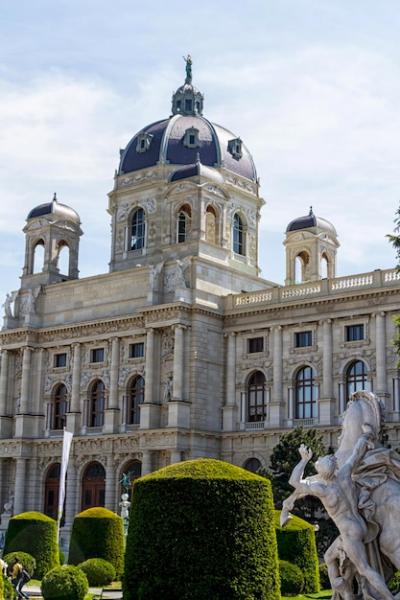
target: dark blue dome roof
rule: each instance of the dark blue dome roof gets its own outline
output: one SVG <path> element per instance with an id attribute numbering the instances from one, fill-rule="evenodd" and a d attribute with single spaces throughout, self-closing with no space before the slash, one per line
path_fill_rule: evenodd
<path id="1" fill-rule="evenodd" d="M 334 226 L 327 220 L 317 216 L 314 213 L 311 207 L 309 214 L 304 216 L 299 217 L 291 221 L 287 227 L 286 232 L 288 233 L 294 231 L 301 230 L 314 227 L 319 227 L 328 231 L 329 231 L 336 236 L 337 234 Z"/>
<path id="2" fill-rule="evenodd" d="M 251 154 L 243 143 L 230 131 L 218 125 L 212 123 L 202 116 L 196 115 L 184 115 L 176 114 L 169 118 L 156 122 L 144 128 L 133 137 L 122 154 L 119 169 L 120 174 L 128 173 L 153 166 L 159 163 L 167 163 L 179 165 L 194 165 L 199 152 L 201 164 L 211 167 L 223 167 L 241 176 L 253 181 L 257 180 L 256 170 Z M 184 142 L 186 132 L 192 129 L 197 130 L 197 143 L 195 147 L 187 147 Z M 241 149 L 240 154 L 233 154 L 228 147 L 233 140 L 239 140 Z M 148 146 L 144 151 L 137 142 L 144 137 L 147 141 Z"/>
<path id="3" fill-rule="evenodd" d="M 80 224 L 80 218 L 78 214 L 75 210 L 68 206 L 64 204 L 58 202 L 55 195 L 51 202 L 42 204 L 37 206 L 30 211 L 27 217 L 27 220 L 38 217 L 52 214 L 66 220 L 73 221 Z"/>

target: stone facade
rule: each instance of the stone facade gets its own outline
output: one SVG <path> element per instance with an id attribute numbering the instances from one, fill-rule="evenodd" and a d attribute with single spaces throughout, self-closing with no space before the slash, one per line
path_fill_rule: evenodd
<path id="1" fill-rule="evenodd" d="M 174 181 L 177 165 L 168 161 L 116 174 L 108 206 L 112 227 L 110 273 L 78 280 L 78 250 L 80 227 L 75 214 L 53 203 L 29 214 L 26 227 L 27 255 L 20 289 L 10 295 L 0 339 L 0 506 L 13 494 L 13 514 L 26 510 L 48 510 L 51 493 L 50 469 L 60 460 L 63 426 L 74 433 L 67 483 L 64 533 L 68 535 L 75 513 L 90 504 L 85 481 L 88 466 L 99 463 L 105 476 L 97 500 L 113 510 L 119 509 L 121 476 L 135 464 L 142 474 L 177 461 L 204 456 L 220 458 L 241 466 L 252 458 L 267 467 L 270 454 L 280 435 L 296 425 L 319 428 L 330 446 L 335 447 L 342 412 L 351 386 L 368 386 L 386 403 L 388 442 L 397 447 L 400 428 L 400 403 L 397 358 L 392 342 L 397 330 L 393 320 L 400 308 L 400 275 L 393 269 L 337 278 L 334 271 L 337 242 L 335 228 L 323 219 L 286 233 L 287 285 L 280 286 L 258 277 L 258 218 L 263 204 L 257 182 L 221 164 L 206 168 L 198 163 L 180 179 Z M 66 277 L 56 267 L 59 244 L 68 245 L 71 263 Z M 43 269 L 34 274 L 32 254 L 38 239 L 46 245 Z M 293 285 L 295 257 L 305 260 L 301 281 Z M 329 257 L 327 278 L 321 279 L 320 260 Z M 147 134 L 146 143 L 139 153 L 152 146 L 151 134 Z"/>

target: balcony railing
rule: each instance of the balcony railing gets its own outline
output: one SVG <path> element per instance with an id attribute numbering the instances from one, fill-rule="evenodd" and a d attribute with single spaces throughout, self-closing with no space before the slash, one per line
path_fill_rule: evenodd
<path id="1" fill-rule="evenodd" d="M 342 295 L 345 292 L 353 292 L 357 290 L 364 290 L 384 288 L 390 289 L 400 285 L 400 273 L 395 269 L 389 269 L 387 270 L 378 270 L 368 273 L 359 274 L 351 276 L 339 277 L 332 279 L 324 279 L 319 281 L 299 284 L 288 286 L 276 287 L 268 289 L 228 296 L 226 299 L 226 306 L 228 310 L 243 306 L 266 304 L 275 304 L 303 299 Z"/>

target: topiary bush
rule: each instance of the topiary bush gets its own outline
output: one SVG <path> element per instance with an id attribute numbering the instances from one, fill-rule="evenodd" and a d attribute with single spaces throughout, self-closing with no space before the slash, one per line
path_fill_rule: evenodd
<path id="1" fill-rule="evenodd" d="M 84 600 L 89 588 L 87 577 L 80 569 L 74 566 L 63 565 L 55 568 L 48 572 L 41 582 L 41 592 L 44 600 Z"/>
<path id="2" fill-rule="evenodd" d="M 400 571 L 396 571 L 393 575 L 388 584 L 389 589 L 392 593 L 397 594 L 400 590 Z"/>
<path id="3" fill-rule="evenodd" d="M 37 512 L 27 512 L 16 515 L 10 519 L 5 538 L 4 554 L 15 552 L 19 553 L 24 552 L 31 554 L 36 560 L 35 578 L 40 579 L 51 569 L 59 565 L 59 560 L 57 536 L 57 526 L 56 521 L 41 513 Z"/>
<path id="4" fill-rule="evenodd" d="M 15 557 L 18 557 L 23 566 L 29 574 L 32 579 L 35 572 L 36 566 L 36 561 L 34 557 L 30 554 L 20 551 L 22 552 L 12 552 L 7 554 L 3 558 L 8 565 L 13 561 Z"/>
<path id="5" fill-rule="evenodd" d="M 101 507 L 97 507 L 83 511 L 75 517 L 72 530 L 68 560 L 69 564 L 77 565 L 90 558 L 103 558 L 109 562 L 114 566 L 117 579 L 121 576 L 123 569 L 124 541 L 123 526 L 121 517 L 109 510 Z"/>
<path id="6" fill-rule="evenodd" d="M 299 567 L 304 576 L 304 593 L 316 593 L 320 591 L 319 572 L 319 566 L 316 546 L 314 526 L 308 523 L 299 517 L 293 516 L 284 528 L 281 528 L 279 523 L 280 511 L 275 511 L 275 523 L 279 558 L 284 561 L 287 561 Z"/>
<path id="7" fill-rule="evenodd" d="M 280 586 L 281 594 L 285 596 L 297 595 L 302 593 L 304 588 L 304 577 L 302 572 L 298 566 L 292 563 L 283 560 L 279 560 Z"/>
<path id="8" fill-rule="evenodd" d="M 4 600 L 4 579 L 2 574 L 0 574 L 0 600 Z"/>
<path id="9" fill-rule="evenodd" d="M 327 563 L 321 563 L 319 564 L 319 568 L 320 586 L 321 590 L 327 590 L 331 589 L 331 585 L 328 573 L 328 568 L 326 564 Z"/>
<path id="10" fill-rule="evenodd" d="M 94 559 L 89 559 L 78 565 L 78 566 L 86 575 L 90 586 L 104 586 L 109 584 L 116 579 L 116 575 L 115 568 L 110 562 L 103 559 L 93 558 Z"/>
<path id="11" fill-rule="evenodd" d="M 270 482 L 264 478 L 227 463 L 211 459 L 198 459 L 175 464 L 139 479 L 134 483 L 125 557 L 125 569 L 123 581 L 123 600 L 153 600 L 158 597 L 167 600 L 211 600 L 248 600 L 252 598 L 259 600 L 280 600 L 279 577 L 272 497 Z"/>
<path id="12" fill-rule="evenodd" d="M 3 592 L 4 596 L 4 600 L 15 600 L 17 596 L 14 588 L 11 582 L 8 578 L 3 578 L 3 582 L 4 590 Z"/>

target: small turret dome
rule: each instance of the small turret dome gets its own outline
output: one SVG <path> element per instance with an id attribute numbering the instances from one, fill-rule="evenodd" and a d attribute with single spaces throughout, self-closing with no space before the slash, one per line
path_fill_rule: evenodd
<path id="1" fill-rule="evenodd" d="M 286 234 L 294 231 L 317 227 L 318 227 L 329 232 L 335 236 L 337 236 L 336 230 L 332 223 L 322 218 L 315 215 L 311 206 L 308 215 L 302 216 L 295 219 L 290 222 L 286 230 Z"/>
<path id="2" fill-rule="evenodd" d="M 27 217 L 27 221 L 28 220 L 42 216 L 53 215 L 61 219 L 74 222 L 75 223 L 80 224 L 80 218 L 78 214 L 75 210 L 68 206 L 57 201 L 56 193 L 54 195 L 52 202 L 42 204 L 37 206 L 30 211 Z"/>

